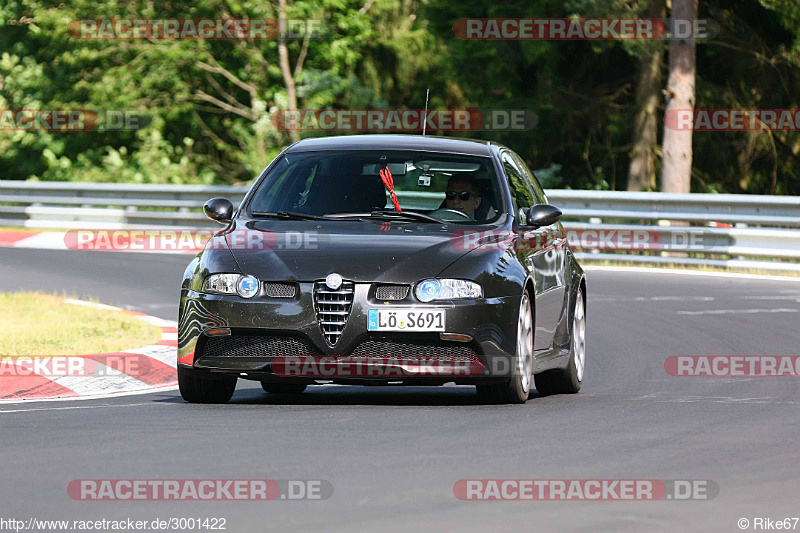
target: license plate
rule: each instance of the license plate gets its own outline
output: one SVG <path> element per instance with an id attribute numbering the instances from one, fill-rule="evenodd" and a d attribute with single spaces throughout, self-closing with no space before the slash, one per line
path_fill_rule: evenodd
<path id="1" fill-rule="evenodd" d="M 415 310 L 386 308 L 388 309 L 370 309 L 368 312 L 368 331 L 445 331 L 445 310 Z"/>

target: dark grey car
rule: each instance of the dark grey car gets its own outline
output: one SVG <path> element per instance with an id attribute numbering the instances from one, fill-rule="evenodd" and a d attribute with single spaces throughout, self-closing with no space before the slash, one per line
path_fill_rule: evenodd
<path id="1" fill-rule="evenodd" d="M 586 284 L 584 274 L 568 246 L 557 207 L 549 205 L 540 185 L 520 157 L 507 148 L 491 142 L 416 136 L 366 135 L 302 140 L 285 150 L 262 172 L 236 213 L 228 200 L 216 198 L 205 204 L 206 215 L 226 225 L 188 265 L 181 288 L 178 364 L 179 387 L 186 401 L 219 402 L 230 400 L 238 378 L 259 380 L 268 393 L 300 393 L 309 385 L 324 383 L 441 385 L 448 382 L 474 386 L 486 402 L 525 403 L 533 384 L 542 394 L 578 392 L 584 377 Z"/>

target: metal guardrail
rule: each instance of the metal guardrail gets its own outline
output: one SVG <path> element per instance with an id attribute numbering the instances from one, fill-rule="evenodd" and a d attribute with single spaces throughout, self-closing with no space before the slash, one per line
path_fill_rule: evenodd
<path id="1" fill-rule="evenodd" d="M 588 191 L 578 190 L 558 190 L 548 192 L 548 199 L 571 217 L 590 217 L 625 220 L 662 220 L 696 222 L 717 222 L 786 227 L 800 227 L 800 197 L 723 194 L 680 194 L 648 192 Z"/>
<path id="2" fill-rule="evenodd" d="M 577 256 L 585 260 L 621 261 L 680 264 L 696 264 L 757 269 L 800 271 L 800 242 L 800 197 L 779 196 L 640 193 L 608 191 L 552 190 L 547 192 L 549 201 L 564 211 L 564 223 L 571 244 L 582 250 Z M 223 196 L 238 204 L 244 197 L 249 187 L 182 185 L 108 184 L 59 182 L 0 181 L 0 225 L 38 228 L 81 229 L 107 229 L 214 228 L 219 226 L 202 215 L 201 207 L 210 197 Z M 618 246 L 616 236 L 635 232 L 647 231 L 651 245 L 645 249 Z M 399 197 L 413 198 L 419 205 L 434 209 L 441 203 L 442 193 L 418 192 L 398 192 Z M 711 223 L 736 225 L 734 227 L 710 227 Z"/>

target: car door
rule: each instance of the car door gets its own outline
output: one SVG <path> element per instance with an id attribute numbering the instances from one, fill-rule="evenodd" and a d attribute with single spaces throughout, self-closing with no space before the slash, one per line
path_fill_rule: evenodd
<path id="1" fill-rule="evenodd" d="M 567 234 L 560 221 L 548 227 L 548 241 L 550 244 L 548 251 L 552 253 L 553 262 L 556 266 L 554 274 L 553 285 L 566 290 L 567 281 L 566 277 L 567 267 Z M 550 204 L 541 186 L 533 173 L 520 157 L 512 151 L 511 154 L 533 191 L 534 199 L 537 204 Z"/>
<path id="2" fill-rule="evenodd" d="M 564 238 L 559 224 L 539 228 L 527 227 L 525 223 L 525 213 L 531 205 L 548 203 L 544 193 L 533 175 L 521 159 L 513 151 L 507 150 L 501 154 L 501 160 L 514 198 L 519 224 L 519 234 L 517 240 L 517 253 L 520 260 L 533 273 L 536 295 L 534 351 L 546 351 L 552 346 L 555 332 L 562 310 L 566 288 L 564 280 L 563 268 L 566 257 L 563 252 Z"/>

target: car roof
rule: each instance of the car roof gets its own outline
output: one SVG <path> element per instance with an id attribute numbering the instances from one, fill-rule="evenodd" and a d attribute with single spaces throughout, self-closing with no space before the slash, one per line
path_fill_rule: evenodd
<path id="1" fill-rule="evenodd" d="M 309 151 L 334 150 L 411 150 L 482 156 L 491 156 L 491 146 L 498 146 L 490 141 L 470 139 L 415 135 L 373 135 L 354 135 L 312 138 L 299 141 L 287 149 L 286 153 Z"/>

